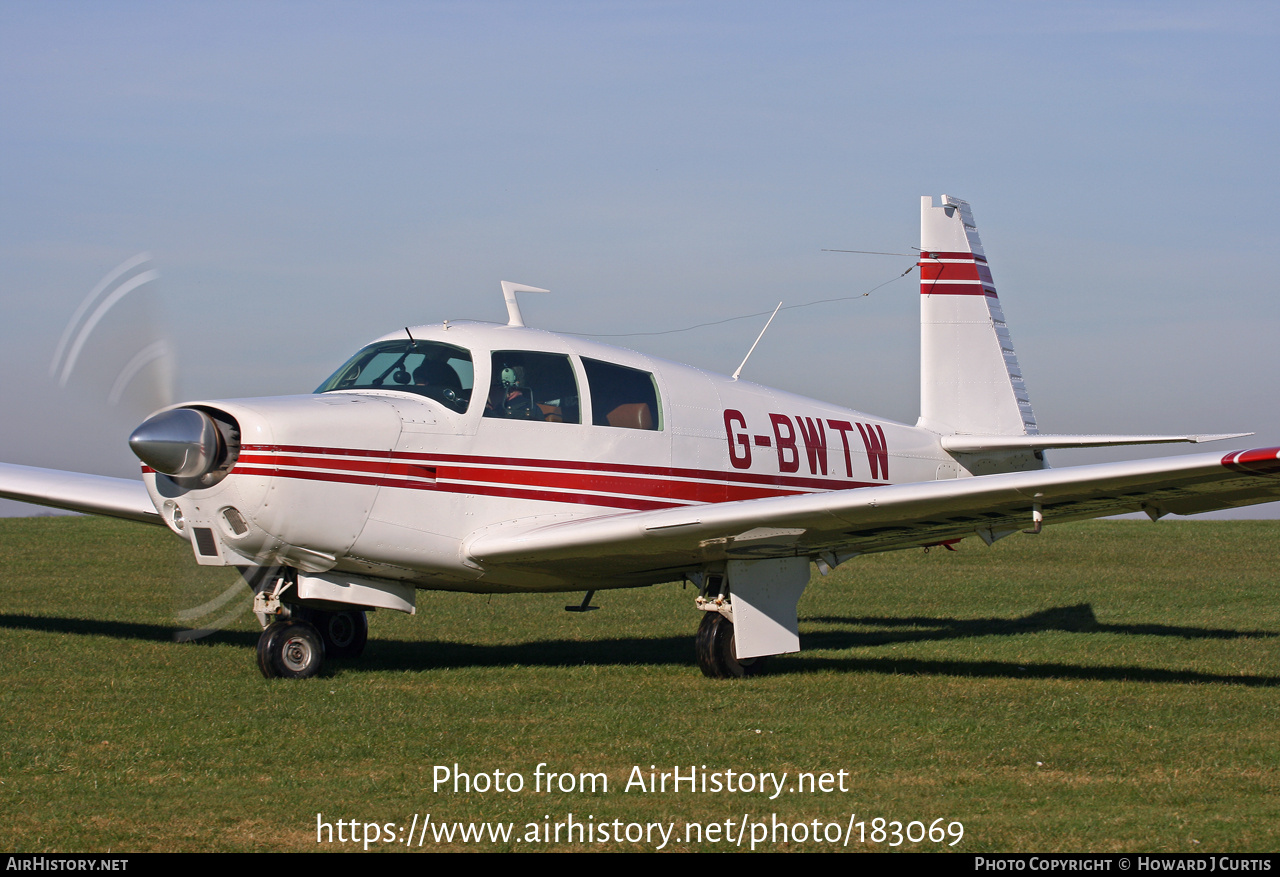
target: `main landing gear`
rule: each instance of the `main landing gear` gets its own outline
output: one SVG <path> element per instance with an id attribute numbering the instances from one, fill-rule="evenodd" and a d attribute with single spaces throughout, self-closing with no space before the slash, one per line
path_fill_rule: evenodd
<path id="1" fill-rule="evenodd" d="M 767 661 L 766 656 L 739 660 L 736 654 L 733 622 L 717 612 L 705 611 L 695 639 L 698 664 L 704 675 L 711 678 L 740 678 L 758 675 L 764 671 Z"/>
<path id="2" fill-rule="evenodd" d="M 703 615 L 695 639 L 695 647 L 698 664 L 704 675 L 710 678 L 741 678 L 760 674 L 765 669 L 766 657 L 738 659 L 733 618 L 733 607 L 729 592 L 727 577 L 722 574 L 710 573 L 704 575 L 700 583 L 700 593 L 697 604 Z"/>
<path id="3" fill-rule="evenodd" d="M 809 558 L 802 556 L 778 556 L 753 559 L 730 559 L 720 564 L 712 564 L 687 577 L 700 588 L 696 603 L 703 616 L 695 641 L 698 664 L 705 675 L 712 678 L 738 678 L 754 676 L 764 672 L 767 656 L 800 651 L 797 610 L 799 598 L 810 577 Z M 762 544 L 754 547 L 757 552 L 785 552 L 784 544 Z M 776 538 L 778 533 L 768 532 L 763 538 Z"/>

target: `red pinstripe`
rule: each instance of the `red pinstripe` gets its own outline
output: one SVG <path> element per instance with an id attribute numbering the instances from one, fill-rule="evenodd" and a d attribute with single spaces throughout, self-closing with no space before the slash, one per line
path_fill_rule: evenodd
<path id="1" fill-rule="evenodd" d="M 326 447 L 245 445 L 232 473 L 458 493 L 577 503 L 638 510 L 658 509 L 693 503 L 711 503 L 795 494 L 814 489 L 845 489 L 867 485 L 859 482 L 609 463 L 429 454 Z"/>
<path id="2" fill-rule="evenodd" d="M 449 463 L 501 468 L 571 470 L 628 475 L 645 475 L 668 479 L 694 479 L 725 484 L 775 485 L 798 490 L 808 488 L 819 490 L 845 489 L 870 486 L 870 482 L 796 476 L 755 474 L 751 473 L 621 463 L 490 456 L 440 454 L 310 446 L 276 445 L 243 445 L 241 451 L 241 462 L 256 454 L 269 454 L 267 458 L 256 457 L 258 462 L 281 460 L 281 456 L 321 456 L 343 458 L 376 458 L 401 462 L 415 462 L 437 467 Z M 343 459 L 325 459 L 320 465 L 332 468 L 348 468 Z"/>

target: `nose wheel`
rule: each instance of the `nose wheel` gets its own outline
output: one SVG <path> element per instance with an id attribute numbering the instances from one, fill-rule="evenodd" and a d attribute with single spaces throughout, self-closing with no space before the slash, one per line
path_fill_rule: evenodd
<path id="1" fill-rule="evenodd" d="M 305 621 L 290 620 L 274 622 L 264 630 L 258 642 L 257 653 L 259 667 L 265 678 L 309 678 L 319 673 L 325 654 L 324 643 L 320 634 L 313 625 Z"/>
<path id="2" fill-rule="evenodd" d="M 761 657 L 739 660 L 736 655 L 733 623 L 718 612 L 705 611 L 695 639 L 698 664 L 705 676 L 712 678 L 740 678 L 758 675 L 764 671 L 767 658 Z"/>

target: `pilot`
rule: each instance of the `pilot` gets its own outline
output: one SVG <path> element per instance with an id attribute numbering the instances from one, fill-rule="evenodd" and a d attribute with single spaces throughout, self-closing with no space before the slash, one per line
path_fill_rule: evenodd
<path id="1" fill-rule="evenodd" d="M 490 400 L 490 406 L 506 418 L 533 419 L 532 391 L 524 385 L 524 368 L 519 366 L 504 366 L 500 374 L 500 386 L 495 388 Z"/>
<path id="2" fill-rule="evenodd" d="M 413 372 L 413 385 L 419 387 L 438 387 L 460 391 L 461 384 L 457 374 L 446 362 L 425 359 Z"/>

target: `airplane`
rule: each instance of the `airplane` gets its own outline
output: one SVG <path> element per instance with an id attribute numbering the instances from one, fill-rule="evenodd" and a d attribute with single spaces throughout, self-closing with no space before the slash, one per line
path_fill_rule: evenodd
<path id="1" fill-rule="evenodd" d="M 358 657 L 368 638 L 368 610 L 415 612 L 417 591 L 586 592 L 584 611 L 596 591 L 685 580 L 697 586 L 696 662 L 709 678 L 733 678 L 760 674 L 768 656 L 799 651 L 797 604 L 814 564 L 822 575 L 861 554 L 951 543 L 975 535 L 988 544 L 1019 531 L 1038 533 L 1047 524 L 1140 511 L 1157 518 L 1280 500 L 1280 446 L 1050 469 L 1046 449 L 1219 440 L 1247 435 L 1054 435 L 1040 434 L 970 206 L 947 195 L 921 202 L 921 415 L 913 426 L 596 342 L 525 326 L 516 294 L 547 291 L 503 281 L 509 323 L 448 322 L 393 331 L 360 349 L 309 395 L 186 402 L 151 414 L 128 439 L 142 466 L 142 482 L 0 463 L 0 497 L 163 526 L 190 543 L 197 564 L 236 567 L 254 589 L 254 609 L 264 628 L 257 647 L 258 667 L 267 678 L 307 678 L 320 673 L 325 657 Z"/>

